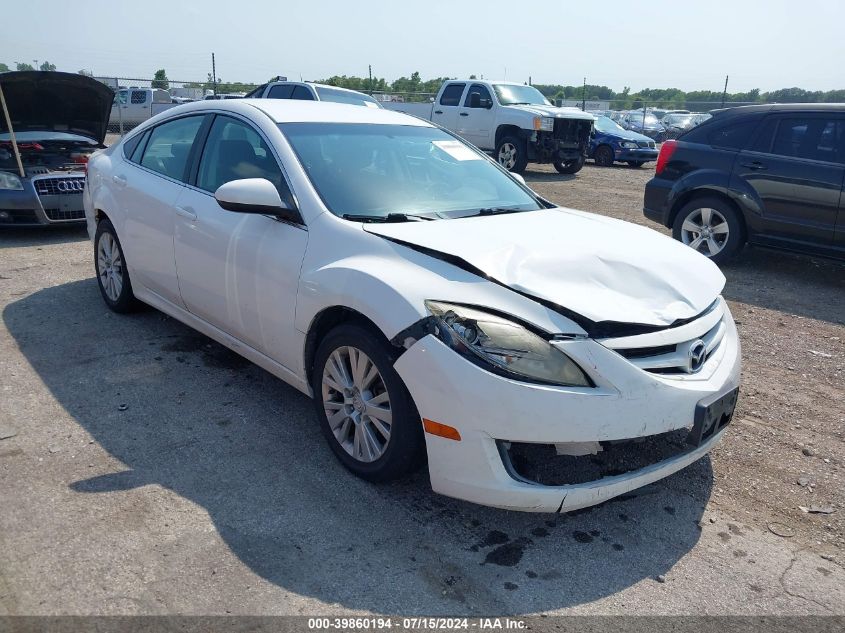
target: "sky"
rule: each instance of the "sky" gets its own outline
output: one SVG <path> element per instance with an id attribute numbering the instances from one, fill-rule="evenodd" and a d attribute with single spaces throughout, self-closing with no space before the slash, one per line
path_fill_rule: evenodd
<path id="1" fill-rule="evenodd" d="M 374 0 L 317 0 L 292 2 L 283 0 L 76 0 L 30 0 L 2 3 L 0 60 L 14 69 L 14 62 L 50 61 L 63 71 L 92 70 L 95 75 L 147 78 L 163 67 L 171 80 L 204 81 L 215 52 L 218 76 L 224 81 L 262 82 L 276 75 L 313 80 L 342 74 L 366 76 L 369 63 L 375 76 L 392 80 L 419 70 L 422 78 L 478 76 L 546 84 L 579 85 L 583 80 L 615 89 L 669 88 L 722 91 L 726 74 L 730 76 L 729 93 L 758 88 L 763 91 L 794 86 L 812 90 L 845 89 L 845 0 L 683 0 L 603 1 L 429 0 L 425 2 Z"/>

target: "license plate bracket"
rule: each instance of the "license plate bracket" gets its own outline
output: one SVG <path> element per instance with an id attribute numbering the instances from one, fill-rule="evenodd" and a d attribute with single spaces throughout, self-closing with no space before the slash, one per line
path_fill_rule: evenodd
<path id="1" fill-rule="evenodd" d="M 727 426 L 731 421 L 737 404 L 739 388 L 738 387 L 725 392 L 708 397 L 698 402 L 695 408 L 694 424 L 687 438 L 687 443 L 696 446 L 701 445 Z"/>

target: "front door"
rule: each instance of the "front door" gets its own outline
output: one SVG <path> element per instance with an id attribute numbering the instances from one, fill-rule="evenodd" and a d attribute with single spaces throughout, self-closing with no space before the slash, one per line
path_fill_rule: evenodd
<path id="1" fill-rule="evenodd" d="M 780 240 L 797 241 L 829 246 L 833 243 L 845 170 L 845 153 L 842 148 L 845 137 L 845 118 L 837 114 L 794 114 L 771 115 L 765 119 L 751 145 L 740 153 L 735 162 L 733 178 L 745 181 L 756 193 L 761 204 L 758 217 L 750 219 L 756 224 L 753 228 L 763 235 Z"/>
<path id="2" fill-rule="evenodd" d="M 181 295 L 188 310 L 201 319 L 243 342 L 288 368 L 298 367 L 302 349 L 296 350 L 292 337 L 300 266 L 305 252 L 308 234 L 304 227 L 283 222 L 268 216 L 232 212 L 221 209 L 214 197 L 216 189 L 228 181 L 245 178 L 266 178 L 276 186 L 283 201 L 293 208 L 295 203 L 276 158 L 265 139 L 250 123 L 236 117 L 217 115 L 211 126 L 200 160 L 193 186 L 189 186 L 178 204 L 175 237 L 176 264 Z"/>

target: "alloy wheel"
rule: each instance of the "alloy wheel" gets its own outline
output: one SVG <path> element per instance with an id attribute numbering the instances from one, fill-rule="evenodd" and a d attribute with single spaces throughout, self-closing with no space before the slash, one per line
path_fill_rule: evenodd
<path id="1" fill-rule="evenodd" d="M 517 147 L 511 143 L 508 142 L 501 144 L 498 155 L 498 161 L 501 166 L 510 171 L 516 164 L 517 160 Z"/>
<path id="2" fill-rule="evenodd" d="M 124 283 L 124 267 L 122 257 L 116 241 L 110 233 L 104 231 L 100 236 L 97 246 L 98 273 L 103 290 L 111 301 L 116 302 L 120 297 Z"/>
<path id="3" fill-rule="evenodd" d="M 713 257 L 724 249 L 730 237 L 730 230 L 727 220 L 718 210 L 710 208 L 701 208 L 693 211 L 684 221 L 681 227 L 681 237 L 683 243 L 708 257 Z"/>
<path id="4" fill-rule="evenodd" d="M 322 401 L 329 426 L 336 440 L 345 451 L 356 460 L 363 462 L 374 462 L 383 455 L 390 440 L 392 424 L 392 413 L 389 395 L 382 376 L 373 362 L 363 351 L 351 346 L 336 348 L 327 359 L 322 374 Z"/>

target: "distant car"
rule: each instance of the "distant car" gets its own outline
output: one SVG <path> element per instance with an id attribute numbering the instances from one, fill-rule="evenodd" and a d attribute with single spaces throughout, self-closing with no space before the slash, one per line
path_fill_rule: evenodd
<path id="1" fill-rule="evenodd" d="M 269 82 L 258 87 L 245 96 L 249 98 L 269 98 L 302 100 L 325 101 L 378 108 L 383 106 L 372 96 L 356 91 L 338 87 L 308 82 L 300 82 L 280 80 Z"/>
<path id="2" fill-rule="evenodd" d="M 657 160 L 658 151 L 654 140 L 641 134 L 623 128 L 607 117 L 599 116 L 594 125 L 594 133 L 591 138 L 588 150 L 588 158 L 593 158 L 597 165 L 610 166 L 616 161 L 625 162 L 634 167 L 640 167 L 646 162 Z"/>
<path id="3" fill-rule="evenodd" d="M 672 114 L 690 114 L 689 110 L 678 109 L 674 110 L 670 109 L 651 109 L 650 112 L 655 115 L 658 120 L 662 122 L 665 117 Z"/>
<path id="4" fill-rule="evenodd" d="M 168 90 L 156 88 L 144 88 L 132 87 L 118 89 L 114 94 L 109 120 L 110 128 L 114 132 L 132 128 L 152 117 L 176 105 Z"/>
<path id="5" fill-rule="evenodd" d="M 19 166 L 6 118 L 0 115 L 0 226 L 48 225 L 84 222 L 83 192 L 86 180 L 85 171 L 87 160 L 97 149 L 103 147 L 114 92 L 101 82 L 83 75 L 59 72 L 24 71 L 1 73 L 0 80 L 23 169 Z"/>
<path id="6" fill-rule="evenodd" d="M 647 183 L 644 198 L 644 213 L 646 217 L 672 229 L 674 237 L 718 263 L 735 255 L 746 242 L 805 251 L 845 259 L 845 208 L 843 190 L 845 175 L 845 104 L 785 104 L 737 107 L 719 112 L 706 122 L 663 144 L 657 162 L 654 178 Z"/>
<path id="7" fill-rule="evenodd" d="M 625 129 L 640 133 L 661 143 L 665 134 L 665 129 L 654 114 L 640 110 L 636 110 L 627 113 L 623 119 L 622 125 Z"/>
<path id="8" fill-rule="evenodd" d="M 687 113 L 673 113 L 665 115 L 661 121 L 665 129 L 665 139 L 676 139 L 679 135 L 695 126 L 695 115 Z"/>
<path id="9" fill-rule="evenodd" d="M 216 94 L 209 94 L 204 97 L 204 100 L 218 100 L 239 99 L 244 98 L 246 93 L 220 93 Z"/>

